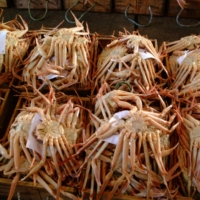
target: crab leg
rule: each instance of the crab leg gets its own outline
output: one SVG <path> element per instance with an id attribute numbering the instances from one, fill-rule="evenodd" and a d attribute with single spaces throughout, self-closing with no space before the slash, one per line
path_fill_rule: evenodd
<path id="1" fill-rule="evenodd" d="M 55 199 L 62 200 L 62 198 L 56 196 L 54 192 L 53 191 L 45 181 L 44 181 L 38 174 L 36 178 L 38 182 L 38 183 L 42 185 L 48 192 L 48 193 L 52 195 Z"/>
<path id="2" fill-rule="evenodd" d="M 63 49 L 64 47 L 63 46 L 64 42 L 62 41 L 63 42 L 59 42 L 58 46 L 59 52 L 59 56 L 58 54 L 59 58 L 59 66 L 63 67 L 64 66 L 63 59 Z M 65 60 L 65 62 L 66 62 L 66 61 Z"/>
<path id="3" fill-rule="evenodd" d="M 55 42 L 54 50 L 55 60 L 55 64 L 56 66 L 60 66 L 59 59 L 59 52 L 60 54 L 59 49 L 59 42 L 61 41 L 57 40 Z"/>
<path id="4" fill-rule="evenodd" d="M 172 46 L 168 48 L 163 52 L 168 53 L 175 51 L 176 50 L 180 50 L 184 49 L 189 45 L 187 43 L 183 41 L 181 43 L 180 40 L 172 42 L 171 42 L 165 45 L 168 45 L 166 46 L 172 45 L 174 46 Z M 174 43 L 175 45 L 173 45 Z"/>
<path id="5" fill-rule="evenodd" d="M 51 138 L 50 137 L 49 143 L 51 154 L 51 156 L 53 160 L 56 171 L 58 176 L 58 180 L 57 182 L 58 186 L 57 187 L 57 191 L 56 200 L 59 200 L 60 196 L 60 190 L 62 183 L 62 174 L 59 167 L 55 152 L 54 147 L 54 140 Z"/>
<path id="6" fill-rule="evenodd" d="M 91 181 L 91 185 L 90 188 L 91 186 L 90 191 L 89 199 L 92 200 L 93 200 L 94 192 L 94 172 L 92 169 Z"/>
<path id="7" fill-rule="evenodd" d="M 18 173 L 16 173 L 16 175 L 13 180 L 11 186 L 11 187 L 7 200 L 11 200 L 14 194 L 16 186 L 17 186 L 18 181 L 20 177 L 20 174 Z"/>
<path id="8" fill-rule="evenodd" d="M 56 41 L 57 38 L 56 37 L 52 37 L 51 41 L 51 45 L 48 53 L 47 58 L 50 58 L 53 54 L 55 52 L 55 48 L 54 50 L 56 43 L 55 45 Z"/>
<path id="9" fill-rule="evenodd" d="M 42 167 L 43 167 L 46 161 L 47 151 L 48 141 L 48 137 L 45 137 L 43 141 L 42 157 L 42 159 L 37 165 L 33 167 L 30 171 L 25 177 L 20 180 L 23 181 L 29 177 L 29 176 L 34 174 L 38 172 L 41 168 Z"/>
<path id="10" fill-rule="evenodd" d="M 149 84 L 148 84 L 148 81 L 144 71 L 145 72 L 143 68 L 143 65 L 144 63 L 142 61 L 141 57 L 138 62 L 139 63 L 140 69 L 144 81 L 144 86 L 146 86 L 147 88 L 149 88 Z M 143 63 L 143 64 L 142 63 Z"/>
<path id="11" fill-rule="evenodd" d="M 86 169 L 84 181 L 83 185 L 81 189 L 82 198 L 84 198 L 84 195 L 86 186 L 88 179 L 90 169 L 91 163 L 90 159 L 87 164 L 87 168 Z"/>
<path id="12" fill-rule="evenodd" d="M 11 158 L 8 163 L 0 167 L 0 171 L 3 171 L 4 176 L 5 175 L 9 175 L 6 173 L 10 171 L 10 170 L 13 166 L 14 162 L 14 158 Z"/>
<path id="13" fill-rule="evenodd" d="M 146 163 L 148 176 L 147 179 L 147 199 L 151 198 L 150 197 L 150 193 L 152 179 L 151 181 L 152 178 L 151 175 L 151 166 L 150 162 L 148 149 L 147 144 L 146 138 L 147 136 L 146 137 L 147 133 L 145 132 L 144 131 L 142 140 L 144 151 L 145 157 L 145 161 Z"/>
<path id="14" fill-rule="evenodd" d="M 89 160 L 92 156 L 97 150 L 99 147 L 103 142 L 104 141 L 99 140 L 98 142 L 89 154 L 89 155 L 86 156 L 85 160 L 81 166 L 80 165 L 79 171 L 81 171 L 84 166 Z"/>
<path id="15" fill-rule="evenodd" d="M 13 52 L 13 47 L 9 47 L 8 51 L 9 55 L 8 63 L 9 61 L 8 66 L 8 72 L 12 72 L 13 62 L 14 60 L 13 55 L 14 57 Z"/>
<path id="16" fill-rule="evenodd" d="M 10 156 L 8 153 L 6 149 L 5 150 L 5 146 L 4 148 L 0 143 L 0 153 L 4 158 L 9 159 L 10 159 L 11 155 L 12 157 L 12 153 L 11 150 L 12 150 L 10 147 Z"/>
<path id="17" fill-rule="evenodd" d="M 167 174 L 167 170 L 166 172 L 164 165 L 162 161 L 162 157 L 160 155 L 160 158 L 158 157 L 159 153 L 159 149 L 157 149 L 155 150 L 154 145 L 152 139 L 152 133 L 148 133 L 147 136 L 147 138 L 149 142 L 151 148 L 153 152 L 154 156 L 156 160 L 156 162 L 162 174 Z M 156 140 L 155 138 L 154 141 Z M 157 150 L 157 153 L 156 151 Z"/>
<path id="18" fill-rule="evenodd" d="M 64 144 L 63 140 L 60 138 L 58 138 L 59 144 L 61 145 L 62 149 L 67 157 L 68 159 L 70 156 L 70 155 L 67 150 L 65 145 Z M 67 165 L 65 165 L 66 168 L 69 174 L 71 174 L 71 171 Z M 71 160 L 69 162 L 71 165 L 74 170 L 75 168 Z M 62 160 L 65 161 L 65 160 L 66 159 Z"/>
<path id="19" fill-rule="evenodd" d="M 107 174 L 103 183 L 101 187 L 100 186 L 100 190 L 96 197 L 96 200 L 100 200 L 100 198 L 101 198 L 103 193 L 105 189 L 108 184 L 108 183 L 112 177 L 114 172 L 114 171 L 112 168 L 108 174 Z"/>
<path id="20" fill-rule="evenodd" d="M 108 145 L 109 144 L 108 142 L 104 142 L 104 143 L 98 151 L 98 152 L 92 160 L 91 164 L 92 164 L 93 171 L 95 176 L 96 181 L 99 187 L 101 184 L 100 179 L 100 175 L 98 169 L 98 168 L 95 162 L 96 162 L 102 153 Z"/>
<path id="21" fill-rule="evenodd" d="M 182 75 L 180 79 L 176 79 L 176 82 L 174 84 L 176 85 L 174 87 L 178 88 L 181 84 L 186 78 L 190 72 L 192 67 L 193 66 L 189 66 L 185 74 L 183 76 Z M 186 67 L 185 66 L 185 68 L 186 68 Z"/>
<path id="22" fill-rule="evenodd" d="M 67 62 L 67 56 L 68 52 L 67 51 L 67 46 L 66 48 L 67 45 L 66 40 L 63 44 L 63 52 L 62 52 L 63 54 L 62 58 L 63 56 L 63 68 L 66 66 Z"/>
<path id="23" fill-rule="evenodd" d="M 59 144 L 58 139 L 55 139 L 54 141 L 56 148 L 57 149 L 60 156 L 63 162 L 65 160 L 64 156 L 62 152 Z M 68 174 L 71 174 L 71 172 L 67 164 L 65 162 L 64 165 L 67 170 Z M 74 169 L 75 169 L 75 168 L 74 167 Z"/>

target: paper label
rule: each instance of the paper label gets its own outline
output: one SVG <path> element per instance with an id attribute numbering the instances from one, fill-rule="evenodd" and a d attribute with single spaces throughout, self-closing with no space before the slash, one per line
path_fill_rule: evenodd
<path id="1" fill-rule="evenodd" d="M 42 153 L 43 144 L 38 142 L 34 136 L 33 133 L 36 128 L 38 124 L 39 123 L 40 123 L 41 118 L 40 114 L 36 113 L 33 118 L 30 128 L 28 135 L 27 144 L 26 142 L 26 147 L 33 150 L 34 151 L 35 151 L 41 155 Z"/>
<path id="2" fill-rule="evenodd" d="M 152 54 L 143 49 L 139 49 L 139 51 L 138 52 L 143 59 L 147 59 L 151 58 L 156 59 Z"/>
<path id="3" fill-rule="evenodd" d="M 178 64 L 181 65 L 183 61 L 187 56 L 188 55 L 194 51 L 192 51 L 187 50 L 183 52 L 185 53 L 177 59 Z"/>
<path id="4" fill-rule="evenodd" d="M 6 39 L 7 31 L 5 30 L 1 30 L 0 33 L 0 45 L 1 43 L 0 48 L 0 54 L 5 54 L 6 43 Z"/>
<path id="5" fill-rule="evenodd" d="M 130 112 L 129 110 L 123 110 L 125 111 L 121 111 L 114 114 L 113 117 L 109 120 L 110 124 L 112 121 L 112 127 L 115 126 L 116 126 L 120 123 L 122 118 L 124 118 L 128 116 Z M 112 144 L 115 144 L 115 146 L 118 142 L 119 138 L 119 133 L 117 134 L 118 133 L 114 134 L 111 136 L 107 138 L 103 139 L 102 140 Z"/>
<path id="6" fill-rule="evenodd" d="M 59 74 L 50 74 L 42 76 L 39 76 L 38 79 L 45 81 L 46 80 L 50 80 L 58 77 L 62 77 L 62 78 L 67 76 L 67 71 L 62 72 L 64 73 L 57 75 Z M 45 76 L 45 80 L 44 78 Z"/>
<path id="7" fill-rule="evenodd" d="M 60 75 L 54 74 L 48 74 L 50 75 L 45 75 L 45 79 L 48 80 L 50 80 L 58 77 Z M 44 81 L 45 81 L 43 76 L 39 76 L 38 79 L 40 79 Z"/>

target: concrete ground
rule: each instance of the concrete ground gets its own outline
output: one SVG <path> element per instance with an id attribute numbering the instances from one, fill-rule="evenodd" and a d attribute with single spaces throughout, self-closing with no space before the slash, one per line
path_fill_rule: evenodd
<path id="1" fill-rule="evenodd" d="M 80 22 L 84 21 L 84 26 L 87 22 L 91 33 L 96 32 L 100 34 L 109 35 L 113 34 L 118 35 L 119 31 L 124 31 L 124 28 L 131 32 L 139 29 L 140 34 L 149 36 L 148 38 L 157 40 L 159 47 L 163 41 L 172 41 L 180 39 L 182 37 L 187 36 L 193 34 L 200 34 L 200 25 L 195 27 L 182 27 L 177 24 L 175 17 L 163 17 L 153 16 L 152 21 L 149 26 L 145 27 L 139 27 L 128 21 L 123 13 L 98 13 L 90 12 L 85 15 Z M 14 8 L 5 8 L 3 13 L 4 21 L 5 22 L 14 18 L 16 14 L 21 15 L 28 24 L 30 30 L 37 29 L 41 28 L 42 25 L 49 28 L 55 27 L 63 21 L 61 27 L 71 27 L 76 26 L 68 22 L 65 18 L 66 10 L 56 10 L 58 11 L 49 10 L 45 18 L 39 21 L 33 21 L 28 14 L 28 10 L 22 10 Z M 133 20 L 143 25 L 147 24 L 149 20 L 149 16 L 145 15 L 133 15 L 129 14 L 128 17 Z M 198 23 L 198 19 L 179 18 L 180 23 L 185 24 L 190 24 L 192 25 Z M 31 10 L 33 18 L 40 18 L 44 14 L 44 10 Z M 82 12 L 74 12 L 74 13 L 78 19 L 81 16 Z M 70 13 L 68 17 L 70 21 L 73 21 L 72 15 Z"/>

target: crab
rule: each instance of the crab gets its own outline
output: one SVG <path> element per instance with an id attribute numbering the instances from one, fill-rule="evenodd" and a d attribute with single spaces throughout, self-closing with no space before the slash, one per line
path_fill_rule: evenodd
<path id="1" fill-rule="evenodd" d="M 127 52 L 127 48 L 120 45 L 116 45 L 118 46 L 110 47 L 106 47 L 101 53 L 98 58 L 97 67 L 96 71 L 93 76 L 94 81 L 95 79 L 95 84 L 93 90 L 98 86 L 98 82 L 100 79 L 102 83 L 103 82 L 107 81 L 107 80 L 116 67 L 117 67 L 120 72 L 121 70 L 123 65 L 121 62 L 118 67 L 118 62 L 114 61 L 120 59 L 121 59 L 128 54 Z"/>
<path id="2" fill-rule="evenodd" d="M 156 60 L 160 62 L 160 58 L 159 60 L 158 55 L 154 47 L 153 46 L 152 42 L 148 39 L 140 35 L 139 32 L 134 32 L 133 34 L 125 35 L 127 34 L 122 34 L 120 38 L 112 41 L 111 43 L 106 46 L 111 47 L 114 45 L 122 43 L 126 42 L 125 43 L 125 44 L 128 49 L 132 49 L 134 53 L 137 53 L 139 50 L 139 48 L 143 48 L 150 52 L 156 59 Z"/>
<path id="3" fill-rule="evenodd" d="M 166 46 L 166 50 L 165 48 L 164 53 L 170 53 L 174 51 L 189 50 L 193 50 L 197 48 L 200 44 L 200 36 L 198 35 L 192 35 L 184 37 L 179 40 L 167 43 Z"/>
<path id="4" fill-rule="evenodd" d="M 181 87 L 179 95 L 180 94 L 185 94 L 190 91 L 197 91 L 199 87 L 198 84 L 199 71 L 200 63 L 200 50 L 198 49 L 197 49 L 188 54 L 182 62 L 178 69 L 176 73 L 175 79 L 172 86 L 173 88 L 177 89 Z"/>
<path id="5" fill-rule="evenodd" d="M 96 129 L 96 131 L 87 139 L 82 148 L 79 149 L 76 153 L 71 156 L 72 159 L 77 156 L 83 151 L 87 151 L 87 157 L 80 167 L 78 172 L 82 171 L 83 167 L 87 164 L 87 170 L 92 165 L 93 175 L 95 180 L 99 188 L 99 191 L 96 198 L 100 199 L 111 179 L 115 171 L 121 166 L 120 175 L 112 186 L 112 190 L 109 194 L 108 199 L 111 199 L 112 197 L 118 189 L 120 187 L 119 191 L 125 191 L 130 182 L 129 179 L 134 175 L 136 167 L 136 159 L 138 159 L 141 165 L 145 162 L 147 170 L 148 171 L 152 169 L 150 161 L 150 157 L 155 159 L 155 161 L 162 176 L 161 181 L 166 187 L 170 195 L 170 191 L 166 182 L 171 178 L 167 175 L 168 173 L 163 161 L 162 156 L 167 156 L 176 148 L 178 144 L 170 149 L 168 144 L 161 145 L 161 141 L 165 141 L 164 137 L 163 135 L 172 133 L 177 127 L 178 123 L 172 126 L 171 125 L 177 114 L 173 114 L 168 120 L 167 115 L 173 107 L 171 105 L 167 107 L 161 112 L 155 112 L 144 110 L 141 99 L 136 96 L 122 96 L 122 99 L 118 101 L 114 102 L 114 106 L 121 108 L 122 110 L 119 116 L 114 112 L 107 118 L 100 119 L 94 114 L 90 113 L 91 119 Z M 99 159 L 109 162 L 109 160 L 104 156 L 103 152 L 108 150 L 109 152 L 110 148 L 115 148 L 110 152 L 114 152 L 107 158 L 113 157 L 110 163 L 110 168 L 103 182 L 101 182 L 98 166 Z M 148 174 L 147 177 L 147 198 L 149 198 L 151 185 L 152 175 Z M 117 137 L 116 148 L 109 144 L 113 137 Z M 138 103 L 132 105 L 131 102 L 126 102 L 126 97 L 128 100 L 132 98 Z M 109 99 L 104 99 L 104 102 L 98 103 L 104 105 L 109 104 Z M 169 174 L 173 174 L 173 170 Z M 107 139 L 111 137 L 109 141 Z M 178 165 L 176 165 L 177 170 Z M 88 163 L 91 162 L 91 165 Z"/>
<path id="6" fill-rule="evenodd" d="M 30 55 L 26 60 L 22 75 L 22 79 L 27 83 L 38 89 L 37 83 L 41 86 L 41 82 L 45 82 L 48 81 L 52 83 L 57 90 L 61 90 L 65 88 L 75 84 L 79 82 L 84 85 L 88 83 L 88 76 L 90 72 L 90 66 L 89 43 L 90 41 L 89 36 L 89 32 L 85 32 L 82 24 L 78 20 L 75 27 L 71 28 L 67 28 L 55 29 L 50 31 L 46 33 L 42 39 L 36 38 L 36 47 L 32 51 Z"/>
<path id="7" fill-rule="evenodd" d="M 58 156 L 63 163 L 67 175 L 72 175 L 72 171 L 76 172 L 76 168 L 75 164 L 71 161 L 67 163 L 65 161 L 66 158 L 70 156 L 71 152 L 71 148 L 76 140 L 77 136 L 76 132 L 80 131 L 76 129 L 76 125 L 79 114 L 79 108 L 73 107 L 72 103 L 69 99 L 68 103 L 61 105 L 56 105 L 54 93 L 53 92 L 52 97 L 51 104 L 43 108 L 33 107 L 27 107 L 26 110 L 31 113 L 37 114 L 40 116 L 41 120 L 36 126 L 33 131 L 33 134 L 38 141 L 42 142 L 42 150 L 40 153 L 42 158 L 29 172 L 25 177 L 20 180 L 24 180 L 30 176 L 36 173 L 44 166 L 46 162 L 47 156 L 51 156 L 58 178 L 57 182 L 58 186 L 57 194 L 57 198 L 59 198 L 61 185 L 63 179 L 63 175 L 57 157 Z M 48 147 L 50 152 L 48 154 Z"/>
<path id="8" fill-rule="evenodd" d="M 192 194 L 192 188 L 196 189 L 200 192 L 199 181 L 199 167 L 198 167 L 200 159 L 199 156 L 199 139 L 200 121 L 194 118 L 191 114 L 183 113 L 182 116 L 182 124 L 178 132 L 179 134 L 181 145 L 178 150 L 179 150 L 178 154 L 178 158 L 181 165 L 181 169 L 184 179 L 185 182 L 187 186 L 187 195 L 190 197 Z"/>
<path id="9" fill-rule="evenodd" d="M 163 70 L 166 76 L 168 76 L 168 73 L 165 67 L 160 60 L 159 56 L 150 40 L 138 35 L 132 35 L 124 35 L 118 39 L 113 41 L 107 45 L 99 55 L 96 70 L 93 75 L 93 79 L 94 85 L 92 91 L 93 92 L 99 89 L 102 84 L 106 82 L 110 85 L 112 89 L 118 82 L 122 81 L 127 82 L 132 86 L 136 86 L 140 91 L 144 93 L 152 88 L 153 85 L 156 85 L 156 78 L 164 80 L 160 74 Z M 144 43 L 140 44 L 139 41 L 144 41 Z"/>
<path id="10" fill-rule="evenodd" d="M 177 71 L 179 67 L 178 61 L 177 61 L 180 56 L 184 55 L 184 51 L 174 51 L 169 57 L 169 63 L 168 68 L 169 66 L 168 70 L 171 76 L 174 77 L 177 72 Z"/>
<path id="11" fill-rule="evenodd" d="M 138 109 L 142 109 L 142 103 L 140 97 L 136 94 L 129 92 L 128 92 L 121 90 L 113 90 L 109 92 L 106 92 L 106 90 L 107 84 L 103 84 L 96 97 L 96 99 L 94 113 L 97 117 L 103 116 L 104 120 L 107 120 L 111 118 L 111 117 L 118 107 L 122 107 L 127 109 L 131 109 L 134 107 L 133 104 L 129 103 L 130 100 L 130 102 L 132 101 L 136 102 Z"/>
<path id="12" fill-rule="evenodd" d="M 13 22 L 6 26 L 0 27 L 0 31 L 4 31 L 7 33 L 6 34 L 5 55 L 1 55 L 0 62 L 0 72 L 7 72 L 11 73 L 18 67 L 22 64 L 23 59 L 27 52 L 29 47 L 29 41 L 28 37 L 25 36 L 28 31 L 28 26 L 27 24 L 20 15 L 17 15 L 21 20 L 23 24 L 23 27 L 19 22 L 15 22 L 17 21 L 17 19 L 13 20 L 15 23 Z M 13 27 L 19 27 L 17 28 L 9 28 L 9 25 L 13 25 L 11 24 L 14 23 L 15 26 Z"/>

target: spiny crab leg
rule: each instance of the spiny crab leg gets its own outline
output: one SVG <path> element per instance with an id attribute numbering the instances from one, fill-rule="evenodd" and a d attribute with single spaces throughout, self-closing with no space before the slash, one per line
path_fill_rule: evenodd
<path id="1" fill-rule="evenodd" d="M 85 175 L 84 181 L 83 185 L 81 189 L 82 198 L 84 198 L 85 190 L 88 179 L 90 168 L 91 164 L 91 160 L 89 160 L 87 164 Z"/>
<path id="2" fill-rule="evenodd" d="M 89 154 L 90 155 L 87 155 L 82 165 L 80 166 L 79 171 L 79 173 L 88 161 L 89 163 L 89 161 L 94 153 L 98 150 L 99 146 L 104 142 L 100 140 L 99 140 L 95 146 Z"/>
<path id="3" fill-rule="evenodd" d="M 92 170 L 93 168 L 95 178 L 98 185 L 99 186 L 101 185 L 100 178 L 100 176 L 97 165 L 96 166 L 96 162 L 102 153 L 108 145 L 109 144 L 108 142 L 104 142 L 104 143 L 98 151 L 98 153 L 96 154 L 92 160 L 91 165 L 92 163 Z"/>
<path id="4" fill-rule="evenodd" d="M 142 141 L 144 150 L 145 157 L 145 161 L 147 168 L 148 177 L 147 178 L 147 199 L 151 198 L 150 197 L 150 192 L 152 180 L 151 173 L 151 167 L 149 155 L 148 150 L 146 138 L 147 133 L 145 133 L 147 132 L 143 133 L 143 137 Z"/>
<path id="5" fill-rule="evenodd" d="M 125 130 L 120 132 L 119 139 L 116 147 L 115 150 L 112 161 L 111 165 L 111 169 L 110 172 L 106 175 L 105 180 L 104 180 L 102 185 L 101 185 L 99 193 L 98 193 L 96 198 L 97 200 L 100 199 L 100 198 L 109 182 L 112 177 L 113 174 L 118 161 L 120 156 L 118 155 L 120 155 L 123 143 L 124 136 L 125 134 Z M 118 184 L 122 183 L 120 182 L 124 179 L 123 175 L 120 180 L 116 183 L 116 188 L 118 188 Z M 113 197 L 113 194 L 112 195 Z"/>
<path id="6" fill-rule="evenodd" d="M 114 194 L 118 188 L 122 183 L 125 177 L 128 180 L 125 183 L 125 187 L 124 184 L 120 190 L 122 190 L 126 188 L 127 187 L 126 185 L 130 183 L 129 178 L 129 176 L 131 177 L 131 175 L 127 175 L 128 172 L 127 171 L 128 162 L 129 146 L 129 138 L 131 134 L 132 133 L 128 131 L 126 132 L 125 133 L 123 139 L 122 154 L 123 154 L 122 159 L 122 175 L 119 177 L 114 185 L 113 189 L 112 190 L 109 194 L 108 199 L 111 199 Z"/>
<path id="7" fill-rule="evenodd" d="M 42 157 L 42 160 L 32 168 L 28 174 L 23 178 L 20 180 L 22 181 L 26 180 L 29 176 L 34 174 L 38 172 L 44 165 L 46 161 L 47 151 L 48 144 L 48 140 L 46 136 L 43 141 Z"/>
<path id="8" fill-rule="evenodd" d="M 151 133 L 147 133 L 147 139 L 149 142 L 150 146 L 152 150 L 156 161 L 160 170 L 163 175 L 166 174 L 167 174 L 167 172 L 164 166 L 162 161 L 162 157 L 160 156 L 159 155 L 159 149 L 156 148 L 155 150 L 152 137 L 155 137 L 151 135 L 153 134 Z"/>
<path id="9" fill-rule="evenodd" d="M 59 197 L 59 198 L 55 195 L 53 191 L 45 181 L 44 181 L 38 174 L 36 178 L 39 184 L 40 183 L 48 192 L 50 194 L 56 199 L 59 200 L 63 200 L 63 199 Z M 44 179 L 44 176 L 43 177 Z"/>

